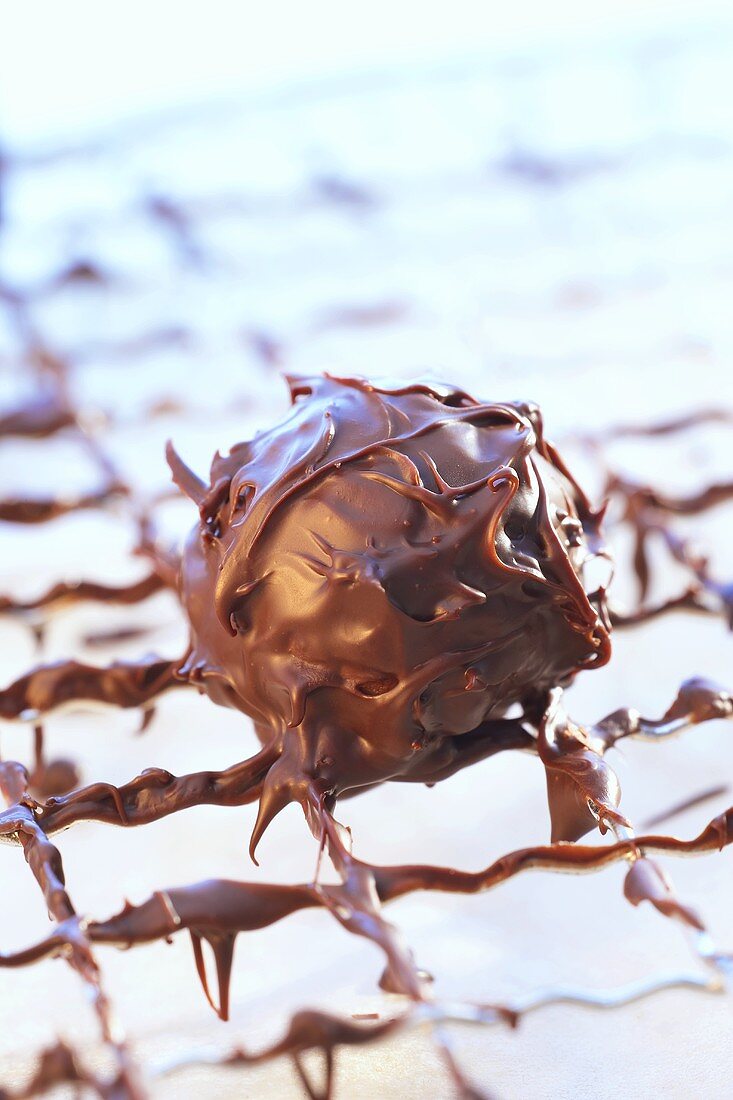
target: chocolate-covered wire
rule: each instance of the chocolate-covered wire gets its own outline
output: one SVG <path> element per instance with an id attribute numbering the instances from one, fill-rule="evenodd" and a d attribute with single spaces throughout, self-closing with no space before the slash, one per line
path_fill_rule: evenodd
<path id="1" fill-rule="evenodd" d="M 20 845 L 46 899 L 55 930 L 42 943 L 0 958 L 0 966 L 14 967 L 56 954 L 66 957 L 92 990 L 103 1035 L 117 1056 L 119 1076 L 110 1084 L 87 1072 L 64 1044 L 45 1053 L 30 1084 L 12 1097 L 36 1095 L 61 1080 L 85 1084 L 102 1096 L 141 1097 L 143 1088 L 102 990 L 92 944 L 134 945 L 188 930 L 205 995 L 224 1019 L 228 1013 L 230 980 L 236 934 L 273 923 L 303 908 L 322 907 L 345 928 L 374 942 L 385 955 L 389 987 L 408 996 L 411 1005 L 399 1016 L 367 1027 L 311 1010 L 297 1013 L 280 1042 L 254 1055 L 241 1048 L 212 1060 L 218 1065 L 244 1065 L 287 1054 L 310 1097 L 332 1096 L 334 1052 L 341 1045 L 375 1041 L 410 1026 L 429 1026 L 461 1095 L 477 1096 L 455 1060 L 443 1026 L 448 1021 L 482 1024 L 517 1021 L 526 1013 L 555 1003 L 575 1003 L 588 1007 L 615 1007 L 669 988 L 721 989 L 730 977 L 730 959 L 714 949 L 697 914 L 677 900 L 665 875 L 648 859 L 648 853 L 697 854 L 722 848 L 733 840 L 733 809 L 715 817 L 697 837 L 685 841 L 662 835 L 636 835 L 618 808 L 619 789 L 604 754 L 625 736 L 662 740 L 691 725 L 732 715 L 729 693 L 698 679 L 686 683 L 662 719 L 652 722 L 625 708 L 586 728 L 565 715 L 559 691 L 519 722 L 487 725 L 485 737 L 466 735 L 463 761 L 457 737 L 434 773 L 439 779 L 466 763 L 503 748 L 531 748 L 545 766 L 555 843 L 515 851 L 474 873 L 422 864 L 377 868 L 356 859 L 333 813 L 335 799 L 327 781 L 305 772 L 286 788 L 270 781 L 282 754 L 279 744 L 266 744 L 254 758 L 220 772 L 203 771 L 176 778 L 162 769 L 150 769 L 120 787 L 98 782 L 38 803 L 28 792 L 28 778 L 20 764 L 0 764 L 0 778 L 9 808 L 0 815 L 2 838 Z M 624 859 L 630 863 L 624 892 L 633 905 L 645 901 L 689 928 L 695 953 L 711 973 L 666 975 L 612 991 L 587 991 L 556 987 L 501 1006 L 448 1005 L 435 1000 L 410 951 L 381 910 L 384 903 L 420 889 L 474 893 L 494 887 L 527 869 L 590 873 Z M 60 854 L 49 837 L 82 819 L 129 827 L 148 822 L 197 804 L 241 805 L 268 797 L 272 805 L 258 824 L 263 827 L 285 800 L 297 799 L 341 878 L 337 886 L 316 882 L 290 886 L 218 881 L 160 891 L 140 906 L 129 906 L 106 922 L 79 919 L 66 892 Z M 661 536 L 670 553 L 694 575 L 689 590 L 655 607 L 641 606 L 626 616 L 610 611 L 618 626 L 682 609 L 708 612 L 727 607 L 727 589 L 710 577 L 707 560 L 693 553 L 668 524 L 669 516 L 699 513 L 731 498 L 733 486 L 723 482 L 688 498 L 676 498 L 610 475 L 607 488 L 625 503 L 625 520 L 636 530 L 636 571 L 643 600 L 651 577 L 646 544 L 652 534 Z M 143 706 L 183 679 L 180 662 L 148 661 L 97 669 L 72 662 L 35 671 L 0 692 L 0 716 L 37 722 L 59 704 L 93 700 L 117 706 Z M 40 437 L 71 428 L 78 432 L 107 481 L 99 491 L 67 501 L 0 502 L 0 519 L 23 522 L 46 521 L 72 508 L 96 506 L 128 491 L 98 444 L 75 419 L 61 397 L 8 415 L 0 423 L 3 433 Z M 58 585 L 25 606 L 7 597 L 0 611 L 28 612 L 46 610 L 83 598 L 133 603 L 172 583 L 175 563 L 157 555 L 148 519 L 140 520 L 141 550 L 153 559 L 155 571 L 134 586 Z M 451 495 L 478 491 L 480 484 L 451 490 L 428 454 L 437 492 L 424 488 L 416 466 L 403 482 L 381 473 L 370 475 L 440 512 Z M 307 1050 L 322 1050 L 326 1074 L 322 1089 L 314 1084 L 301 1059 Z M 515 472 L 507 466 L 488 487 L 506 497 L 505 510 L 516 490 Z M 616 844 L 568 844 L 596 825 L 616 833 Z M 202 951 L 204 939 L 214 950 L 219 997 L 212 997 Z M 567 621 L 588 632 L 587 607 L 566 606 Z M 689 426 L 695 418 L 688 417 L 641 432 L 664 435 Z M 201 499 L 202 514 L 221 505 L 220 489 L 213 485 Z M 38 356 L 45 372 L 53 356 Z M 497 554 L 497 566 L 512 572 Z M 546 458 L 558 460 L 548 445 Z"/>

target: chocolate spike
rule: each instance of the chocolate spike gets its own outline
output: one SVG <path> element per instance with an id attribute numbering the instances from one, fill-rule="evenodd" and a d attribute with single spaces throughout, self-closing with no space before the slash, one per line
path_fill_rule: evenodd
<path id="1" fill-rule="evenodd" d="M 219 1014 L 209 990 L 206 967 L 201 942 L 202 936 L 192 929 L 189 932 L 192 945 L 197 973 L 205 995 L 206 999 L 213 1010 Z"/>
<path id="2" fill-rule="evenodd" d="M 229 1000 L 231 973 L 236 936 L 232 934 L 209 933 L 203 934 L 194 929 L 189 929 L 197 971 L 204 993 L 209 1004 L 222 1021 L 229 1019 Z M 215 1004 L 210 994 L 205 961 L 202 948 L 203 938 L 209 943 L 214 954 L 219 994 L 219 1006 Z"/>
<path id="3" fill-rule="evenodd" d="M 202 505 L 207 493 L 207 486 L 184 462 L 175 450 L 171 440 L 166 443 L 165 456 L 173 477 L 173 481 L 182 492 L 198 505 Z"/>
<path id="4" fill-rule="evenodd" d="M 278 783 L 273 777 L 273 772 L 277 769 L 275 764 L 265 776 L 259 800 L 257 817 L 251 833 L 248 850 L 250 858 L 256 866 L 260 866 L 255 855 L 260 842 L 266 830 L 275 818 L 292 800 L 291 788 L 289 783 Z"/>
<path id="5" fill-rule="evenodd" d="M 233 934 L 227 935 L 210 935 L 208 939 L 214 953 L 219 993 L 219 1003 L 218 1014 L 220 1018 L 225 1021 L 229 1019 L 229 1003 L 231 976 L 236 938 Z"/>
<path id="6" fill-rule="evenodd" d="M 157 709 L 155 705 L 148 705 L 143 709 L 140 724 L 137 731 L 138 735 L 143 734 L 150 726 L 154 720 L 157 712 Z"/>

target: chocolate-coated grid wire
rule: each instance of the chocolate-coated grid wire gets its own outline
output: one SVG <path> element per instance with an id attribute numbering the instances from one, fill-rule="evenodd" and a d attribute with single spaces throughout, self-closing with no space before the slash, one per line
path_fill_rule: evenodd
<path id="1" fill-rule="evenodd" d="M 162 692 L 175 686 L 175 662 L 148 660 L 98 668 L 72 661 L 35 669 L 0 692 L 1 716 L 33 723 L 38 732 L 33 794 L 27 769 L 15 761 L 0 763 L 0 784 L 8 807 L 0 817 L 0 835 L 19 845 L 42 891 L 55 928 L 43 942 L 0 958 L 2 967 L 21 966 L 50 955 L 63 956 L 90 989 L 103 1040 L 116 1057 L 117 1074 L 108 1082 L 83 1069 L 77 1056 L 61 1045 L 41 1056 L 34 1079 L 19 1095 L 34 1095 L 63 1080 L 80 1083 L 104 1096 L 143 1097 L 146 1088 L 104 992 L 93 944 L 130 946 L 188 931 L 206 997 L 223 1019 L 228 1016 L 229 984 L 236 936 L 307 908 L 321 907 L 348 930 L 371 940 L 385 953 L 385 986 L 406 996 L 409 1008 L 393 1018 L 368 1025 L 307 1011 L 295 1015 L 283 1040 L 254 1055 L 240 1047 L 221 1055 L 202 1054 L 201 1059 L 234 1066 L 289 1054 L 309 1096 L 331 1096 L 335 1049 L 340 1045 L 369 1042 L 411 1025 L 429 1027 L 461 1095 L 477 1095 L 460 1070 L 443 1027 L 446 1021 L 516 1024 L 527 1011 L 563 1001 L 608 1008 L 678 985 L 717 992 L 729 978 L 730 960 L 713 947 L 698 912 L 678 900 L 665 873 L 649 857 L 649 853 L 686 854 L 719 850 L 733 840 L 733 809 L 717 817 L 695 838 L 685 841 L 662 835 L 637 836 L 618 807 L 621 790 L 604 754 L 624 737 L 663 739 L 700 722 L 733 716 L 733 702 L 726 691 L 699 679 L 686 682 L 661 720 L 647 720 L 631 709 L 618 710 L 589 728 L 577 725 L 565 715 L 559 689 L 538 721 L 525 716 L 492 731 L 491 752 L 520 748 L 537 753 L 545 767 L 555 843 L 509 853 L 475 874 L 428 865 L 375 867 L 355 859 L 326 794 L 315 781 L 305 794 L 304 811 L 342 880 L 336 887 L 316 881 L 290 886 L 214 881 L 161 891 L 103 922 L 78 916 L 66 888 L 60 852 L 50 839 L 56 832 L 84 819 L 132 827 L 197 804 L 242 805 L 256 800 L 274 752 L 270 748 L 226 770 L 176 777 L 161 769 L 149 769 L 121 787 L 102 782 L 38 799 L 53 768 L 43 761 L 41 733 L 43 718 L 57 706 L 90 699 L 116 706 L 149 707 Z M 674 974 L 615 991 L 546 989 L 523 1001 L 498 1006 L 436 1002 L 408 947 L 383 913 L 384 903 L 419 889 L 473 893 L 491 888 L 527 869 L 582 872 L 598 870 L 617 860 L 629 861 L 624 894 L 633 905 L 648 900 L 662 915 L 680 921 L 707 973 Z M 691 572 L 688 600 L 698 609 L 730 615 L 724 586 L 710 579 L 705 560 L 690 554 L 674 531 L 672 517 L 718 505 L 732 495 L 730 486 L 717 486 L 682 501 L 608 473 L 607 492 L 623 503 L 621 517 L 638 535 L 634 566 L 639 584 L 640 606 L 625 616 L 609 610 L 606 593 L 599 589 L 595 599 L 619 625 L 640 622 L 661 612 L 645 605 L 650 573 L 644 540 L 650 530 L 661 534 L 669 552 Z M 153 570 L 141 583 L 117 588 L 87 583 L 59 585 L 37 600 L 25 603 L 6 596 L 1 607 L 7 614 L 44 614 L 73 601 L 140 602 L 171 581 L 171 559 L 158 559 L 150 524 L 108 462 L 97 439 L 89 449 L 109 478 L 103 499 L 123 493 L 143 535 L 140 548 L 152 558 Z M 48 416 L 33 402 L 5 417 L 6 434 L 35 436 L 80 429 L 74 416 Z M 613 846 L 568 845 L 564 840 L 587 831 L 589 816 L 617 836 Z M 301 1056 L 313 1048 L 323 1052 L 326 1073 L 322 1089 L 309 1076 Z M 212 994 L 201 947 L 204 940 L 213 948 L 218 994 Z M 14 516 L 38 517 L 19 500 Z M 50 500 L 44 518 L 60 514 Z M 683 425 L 660 426 L 652 431 L 683 430 Z M 67 379 L 61 373 L 58 392 L 65 393 Z M 67 507 L 90 507 L 85 497 Z"/>

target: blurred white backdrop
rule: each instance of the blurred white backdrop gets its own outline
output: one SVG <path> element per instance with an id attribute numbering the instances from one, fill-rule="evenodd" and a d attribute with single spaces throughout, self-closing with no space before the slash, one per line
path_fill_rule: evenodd
<path id="1" fill-rule="evenodd" d="M 733 13 L 727 3 L 334 4 L 70 3 L 16 5 L 0 37 L 0 150 L 4 155 L 0 279 L 29 293 L 30 314 L 47 347 L 69 363 L 79 404 L 116 412 L 105 442 L 132 482 L 150 491 L 169 483 L 162 448 L 169 435 L 192 466 L 205 472 L 211 455 L 267 424 L 286 405 L 279 369 L 443 376 L 489 399 L 521 397 L 541 401 L 551 434 L 626 418 L 647 420 L 699 404 L 733 404 Z M 655 913 L 626 906 L 616 869 L 593 880 L 531 875 L 483 898 L 412 898 L 394 911 L 444 994 L 493 1000 L 551 981 L 610 984 L 686 964 L 684 943 Z M 730 1005 L 671 996 L 605 1019 L 563 1009 L 530 1020 L 518 1032 L 464 1037 L 464 1057 L 476 1079 L 506 1099 L 723 1096 L 731 1076 Z M 230 1028 L 215 1022 L 196 987 L 187 943 L 103 955 L 110 987 L 143 1058 L 150 1060 L 205 1041 L 258 1043 L 279 1030 L 285 1013 L 307 1001 L 358 1012 L 385 1009 L 373 987 L 379 960 L 314 915 L 240 941 Z M 489 761 L 432 791 L 388 787 L 343 808 L 362 855 L 386 862 L 423 858 L 475 868 L 512 847 L 548 837 L 543 774 L 530 760 Z M 232 811 L 236 827 L 223 838 L 219 812 L 203 808 L 144 830 L 73 830 L 61 840 L 79 909 L 101 917 L 159 887 L 215 875 L 289 879 L 311 873 L 312 851 L 297 813 L 282 815 L 263 843 L 259 872 L 245 862 L 250 811 Z M 85 777 L 122 781 L 151 763 L 178 771 L 227 765 L 250 751 L 255 738 L 241 717 L 198 700 L 170 698 L 143 739 L 133 738 L 131 716 L 61 716 L 48 723 L 53 752 L 72 742 L 82 755 Z M 574 715 L 591 720 L 626 703 L 658 716 L 684 677 L 698 672 L 730 680 L 732 642 L 717 621 L 670 619 L 618 639 L 613 664 L 579 679 L 569 700 Z M 140 568 L 129 556 L 132 535 L 121 516 L 78 514 L 45 528 L 2 530 L 2 589 L 33 595 L 63 576 L 121 580 Z M 91 1042 L 93 1026 L 72 976 L 54 962 L 2 978 L 22 1011 L 0 1030 L 0 1081 L 10 1080 L 59 1029 Z M 616 759 L 630 817 L 642 817 L 720 779 L 730 731 L 721 723 L 664 749 L 634 745 Z M 447 1085 L 427 1043 L 417 1037 L 345 1058 L 341 1085 L 349 1099 L 444 1097 Z M 108 609 L 80 608 L 55 620 L 40 656 L 22 625 L 0 623 L 2 682 L 38 660 L 77 655 L 96 662 L 136 653 L 133 648 L 86 651 L 83 636 L 109 623 Z M 730 476 L 730 434 L 708 431 L 659 452 L 654 473 L 668 485 L 692 489 L 708 476 Z M 731 947 L 731 850 L 717 859 L 670 865 L 685 899 L 701 904 L 720 942 Z M 47 929 L 42 905 L 18 852 L 3 848 L 0 875 L 13 905 L 3 910 L 0 949 L 20 947 Z M 94 476 L 53 440 L 43 461 L 25 465 L 22 445 L 2 445 L 0 483 L 46 494 Z M 159 1087 L 159 1095 L 299 1095 L 287 1065 L 243 1077 L 183 1079 Z M 170 599 L 115 616 L 115 625 L 148 623 L 151 648 L 179 653 L 186 630 Z M 0 395 L 9 402 L 29 384 L 25 349 L 4 312 L 0 317 Z M 730 522 L 719 514 L 706 531 L 730 576 Z M 712 813 L 704 806 L 674 821 L 674 832 L 691 836 Z M 66 284 L 58 277 L 80 260 L 100 278 Z M 27 757 L 27 736 L 3 731 L 3 750 Z M 184 505 L 170 527 L 182 532 L 194 517 Z M 189 407 L 165 406 L 181 390 Z"/>
<path id="2" fill-rule="evenodd" d="M 458 63 L 467 58 L 522 57 L 588 48 L 589 42 L 634 41 L 647 34 L 663 40 L 678 34 L 715 38 L 721 27 L 731 28 L 731 5 L 713 0 L 666 2 L 659 0 L 619 0 L 590 4 L 577 0 L 559 0 L 551 5 L 535 0 L 507 3 L 456 0 L 452 3 L 376 0 L 366 5 L 325 0 L 305 4 L 292 0 L 272 0 L 266 4 L 243 0 L 175 3 L 170 0 L 133 0 L 119 7 L 79 0 L 60 5 L 41 1 L 7 9 L 0 41 L 0 132 L 13 143 L 33 143 L 41 139 L 75 136 L 132 116 L 250 90 L 282 90 L 289 85 L 318 83 L 329 78 L 358 76 L 390 67 Z"/>

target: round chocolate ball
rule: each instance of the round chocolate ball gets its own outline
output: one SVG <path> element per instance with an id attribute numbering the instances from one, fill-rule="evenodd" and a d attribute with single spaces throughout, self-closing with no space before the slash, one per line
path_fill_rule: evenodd
<path id="1" fill-rule="evenodd" d="M 280 424 L 214 459 L 209 486 L 202 486 L 174 459 L 176 478 L 199 502 L 201 520 L 188 541 L 181 571 L 181 592 L 192 626 L 191 649 L 181 673 L 216 700 L 250 714 L 263 742 L 278 742 L 293 774 L 320 775 L 335 795 L 390 779 L 438 779 L 460 754 L 460 740 L 517 705 L 537 707 L 552 687 L 568 683 L 579 669 L 603 664 L 609 657 L 609 636 L 583 586 L 583 566 L 599 545 L 597 515 L 543 434 L 538 408 L 521 403 L 485 404 L 454 388 L 420 385 L 387 388 L 351 378 L 290 379 L 293 409 Z"/>

